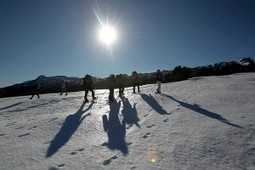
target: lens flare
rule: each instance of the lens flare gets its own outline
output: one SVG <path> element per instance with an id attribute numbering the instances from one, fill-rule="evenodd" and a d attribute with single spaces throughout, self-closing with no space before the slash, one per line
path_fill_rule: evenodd
<path id="1" fill-rule="evenodd" d="M 149 162 L 152 163 L 156 163 L 157 159 L 156 155 L 151 155 Z"/>

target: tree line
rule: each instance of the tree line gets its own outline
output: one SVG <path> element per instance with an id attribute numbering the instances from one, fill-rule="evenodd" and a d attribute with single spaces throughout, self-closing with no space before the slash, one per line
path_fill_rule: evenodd
<path id="1" fill-rule="evenodd" d="M 213 65 L 204 66 L 192 68 L 190 68 L 183 66 L 176 66 L 173 70 L 169 71 L 163 71 L 163 78 L 164 76 L 163 82 L 172 82 L 186 80 L 189 78 L 203 76 L 213 76 L 226 75 L 243 72 L 255 72 L 255 65 L 254 61 L 250 58 L 244 58 L 237 61 L 225 62 L 217 63 Z M 52 77 L 40 76 L 35 80 L 39 80 L 40 92 L 41 94 L 48 93 L 56 93 L 61 92 L 61 83 L 63 80 L 67 81 L 68 91 L 72 92 L 79 91 L 83 91 L 82 83 L 84 78 L 69 78 L 64 76 L 60 77 Z M 18 84 L 0 89 L 0 97 L 10 97 L 15 96 L 30 95 L 31 91 L 32 81 L 29 81 L 24 83 Z M 156 82 L 155 78 L 156 72 L 152 73 L 139 73 L 140 85 L 148 84 L 152 84 Z M 106 89 L 108 86 L 106 79 L 93 77 L 93 80 L 95 85 L 95 89 Z M 125 87 L 132 87 L 132 79 L 131 75 L 123 74 L 125 81 Z"/>

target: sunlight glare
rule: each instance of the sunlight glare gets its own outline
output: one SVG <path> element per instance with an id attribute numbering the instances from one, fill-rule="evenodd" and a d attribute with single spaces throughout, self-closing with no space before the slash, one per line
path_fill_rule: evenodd
<path id="1" fill-rule="evenodd" d="M 114 27 L 113 27 L 109 25 L 103 25 L 101 29 L 99 31 L 99 38 L 104 44 L 109 45 L 110 45 L 115 42 L 117 37 L 117 33 Z"/>

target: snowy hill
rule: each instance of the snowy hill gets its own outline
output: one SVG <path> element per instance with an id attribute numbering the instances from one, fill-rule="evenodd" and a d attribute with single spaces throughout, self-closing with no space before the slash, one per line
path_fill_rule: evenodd
<path id="1" fill-rule="evenodd" d="M 81 104 L 85 92 L 72 92 L 67 96 L 60 96 L 56 93 L 41 95 L 40 99 L 29 100 L 29 96 L 6 98 L 0 98 L 0 170 L 19 169 L 47 170 L 66 169 L 130 169 L 134 170 L 175 169 L 255 169 L 255 73 L 242 73 L 226 76 L 196 77 L 182 82 L 166 83 L 162 85 L 162 95 L 155 94 L 156 85 L 145 85 L 141 87 L 142 93 L 133 95 L 130 88 L 125 90 L 125 97 L 116 99 L 116 103 L 107 104 L 108 90 L 95 90 L 98 100 L 94 103 Z M 114 90 L 116 98 L 118 90 Z M 107 116 L 107 121 L 102 118 Z"/>

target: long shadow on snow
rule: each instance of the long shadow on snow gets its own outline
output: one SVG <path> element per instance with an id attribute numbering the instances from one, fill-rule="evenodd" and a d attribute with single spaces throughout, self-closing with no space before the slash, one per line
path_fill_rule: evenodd
<path id="1" fill-rule="evenodd" d="M 161 94 L 164 96 L 173 100 L 177 102 L 182 106 L 191 110 L 195 111 L 200 114 L 204 115 L 213 119 L 215 119 L 223 123 L 225 123 L 234 127 L 240 128 L 244 128 L 240 126 L 232 123 L 227 120 L 220 115 L 216 113 L 212 112 L 209 111 L 200 107 L 199 105 L 195 104 L 190 104 L 176 99 L 171 96 L 166 94 Z"/>
<path id="2" fill-rule="evenodd" d="M 107 147 L 113 150 L 115 149 L 120 150 L 124 155 L 128 154 L 128 150 L 127 145 L 125 141 L 126 129 L 126 125 L 124 121 L 121 123 L 118 115 L 119 113 L 121 102 L 120 104 L 120 100 L 118 103 L 116 102 L 111 103 L 110 106 L 109 118 L 107 128 L 108 128 L 107 130 L 108 140 Z"/>
<path id="3" fill-rule="evenodd" d="M 0 110 L 4 110 L 9 108 L 14 107 L 21 104 L 22 103 L 24 102 L 17 102 L 19 103 L 12 104 L 12 105 L 1 108 L 0 109 Z"/>
<path id="4" fill-rule="evenodd" d="M 136 108 L 136 104 L 133 105 L 133 108 L 132 106 L 128 99 L 124 97 L 121 97 L 121 99 L 123 103 L 123 109 L 122 114 L 124 118 L 123 121 L 128 124 L 132 125 L 134 124 L 138 127 L 140 128 L 140 125 L 138 123 L 140 120 L 137 115 L 138 115 Z"/>
<path id="5" fill-rule="evenodd" d="M 155 99 L 151 94 L 147 95 L 148 94 L 140 94 L 143 100 L 147 102 L 152 108 L 160 114 L 163 115 L 168 114 L 170 114 L 166 112 L 162 107 Z"/>
<path id="6" fill-rule="evenodd" d="M 50 104 L 48 103 L 41 103 L 43 104 L 38 104 L 33 106 L 29 106 L 29 107 L 22 109 L 16 109 L 8 111 L 9 112 L 19 112 L 23 111 L 34 108 L 38 108 L 40 106 L 44 106 Z"/>
<path id="7" fill-rule="evenodd" d="M 55 137 L 51 142 L 46 154 L 46 157 L 50 157 L 55 154 L 58 150 L 68 142 L 71 137 L 75 132 L 78 128 L 81 123 L 90 113 L 89 113 L 82 117 L 82 115 L 92 107 L 93 103 L 91 103 L 87 109 L 83 111 L 84 106 L 85 104 L 83 103 L 77 112 L 73 114 L 66 117 L 65 121 L 59 132 L 57 133 Z"/>

